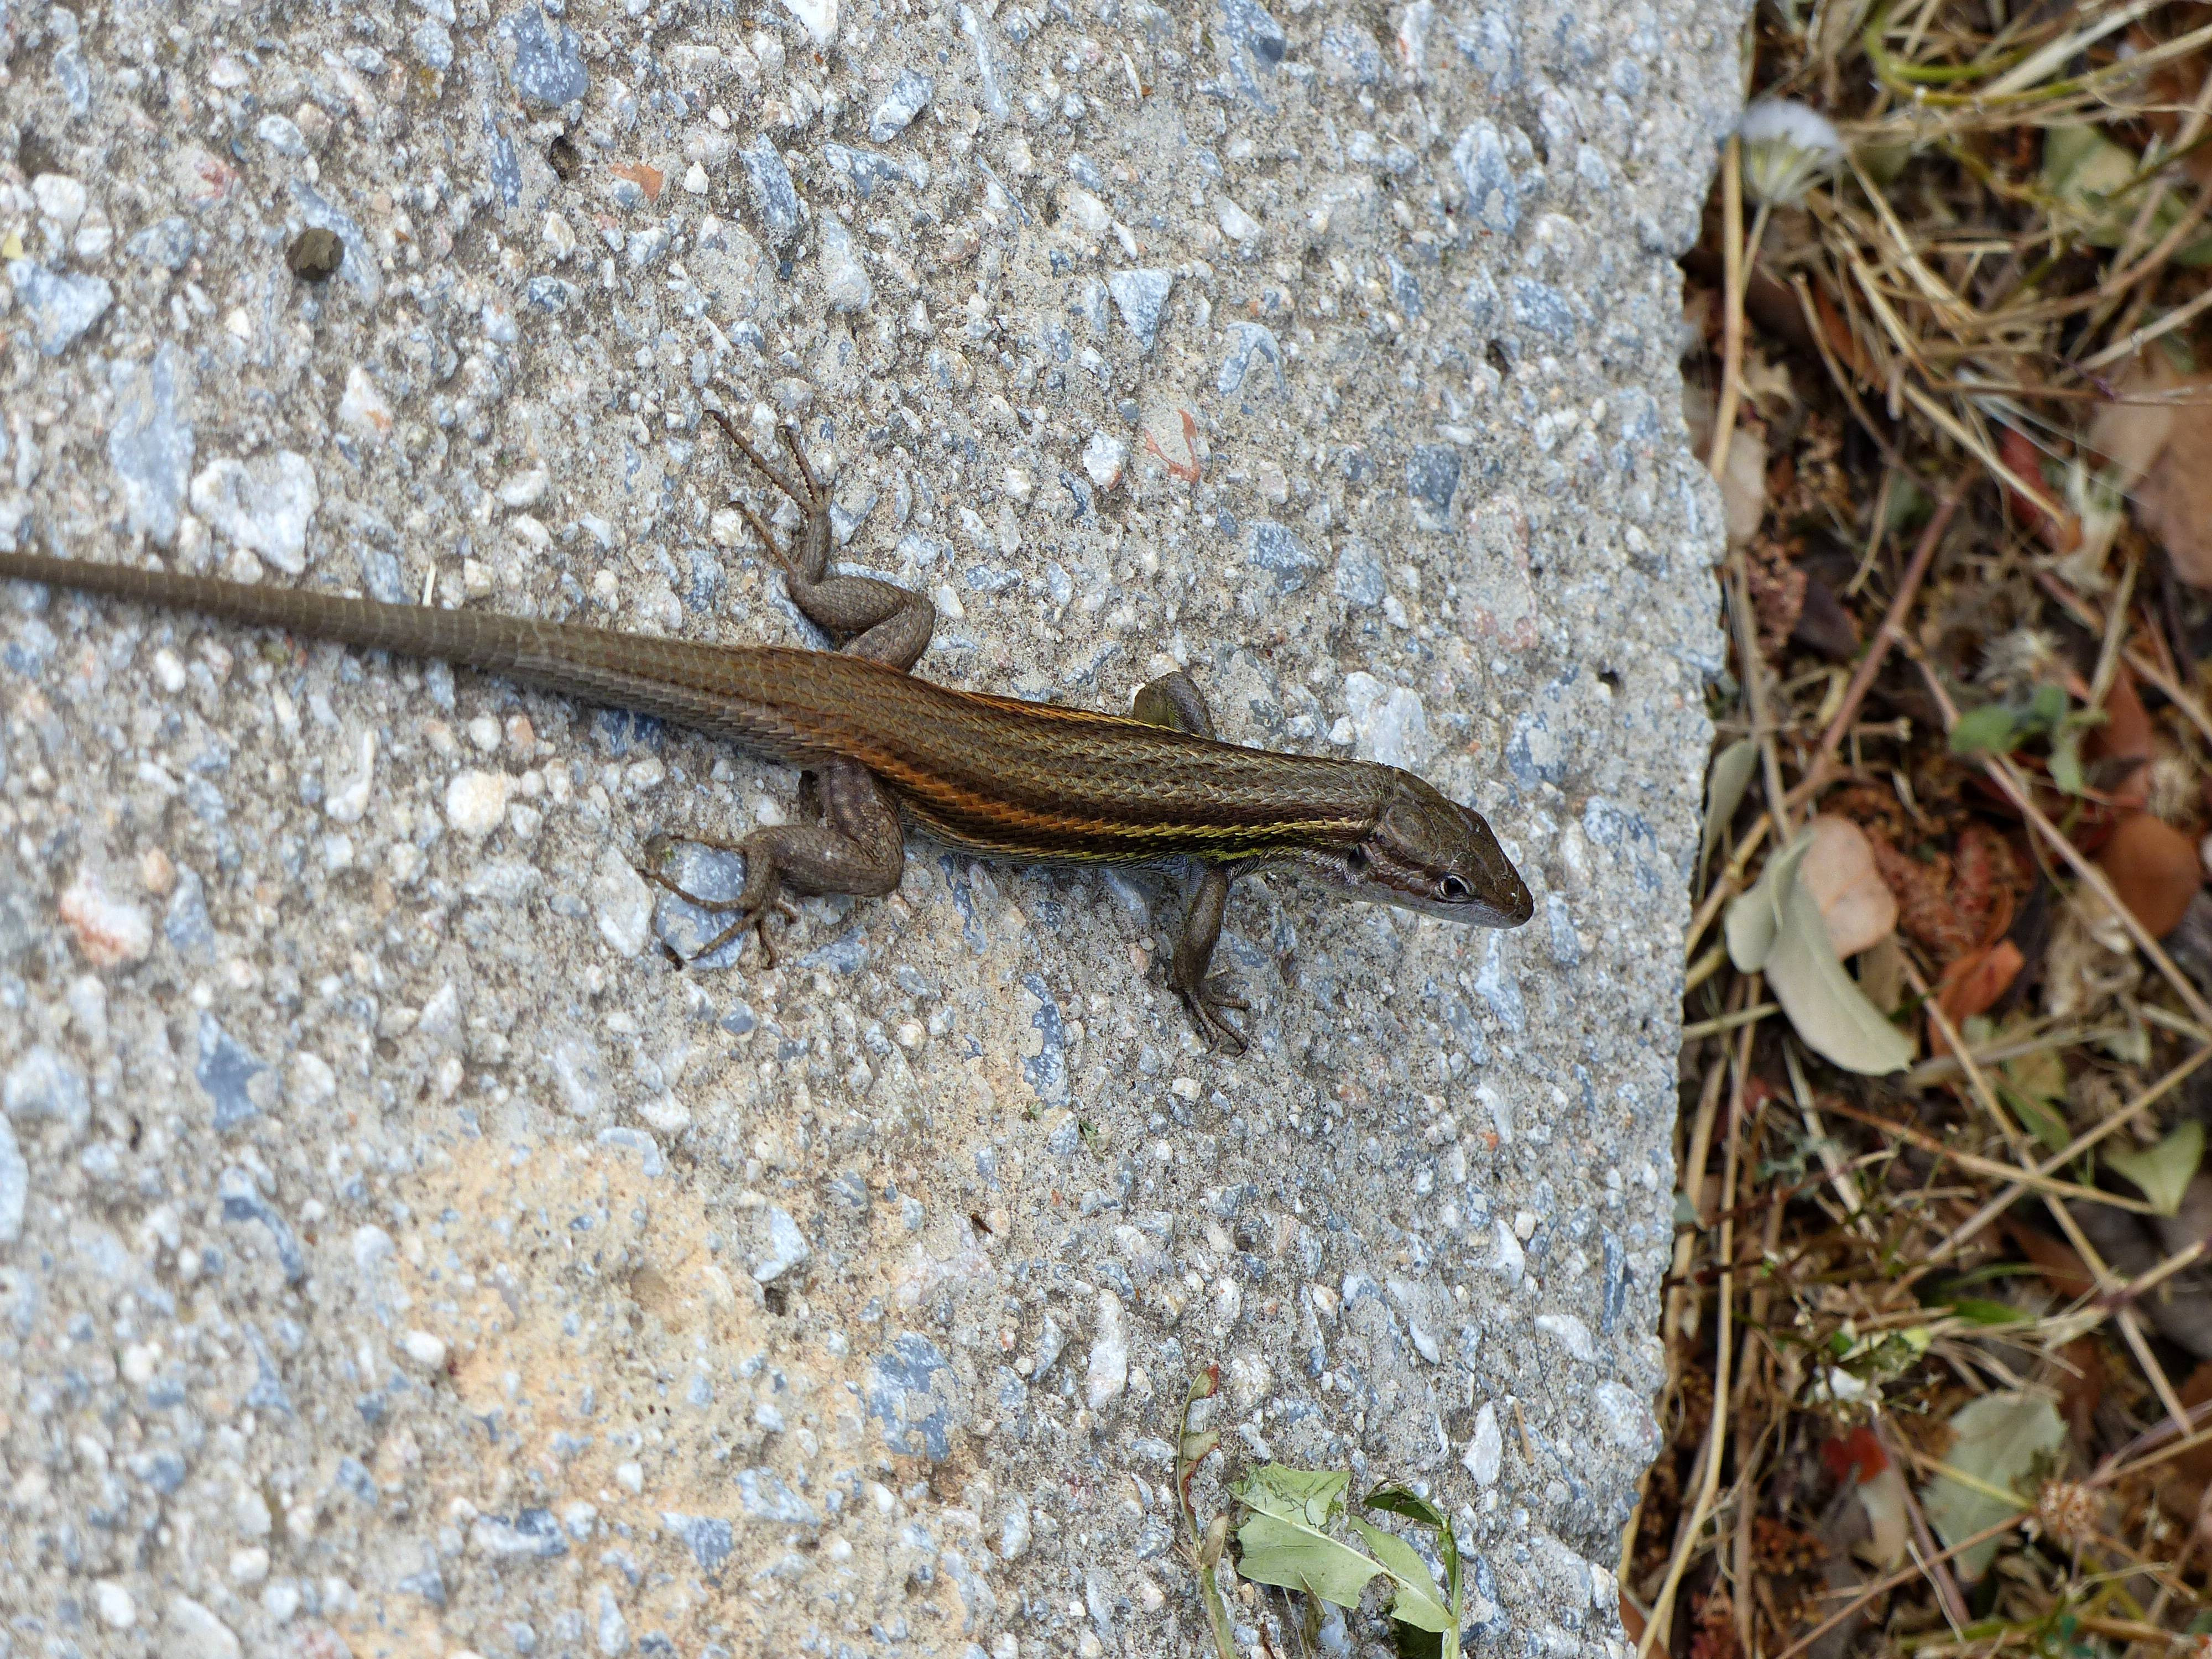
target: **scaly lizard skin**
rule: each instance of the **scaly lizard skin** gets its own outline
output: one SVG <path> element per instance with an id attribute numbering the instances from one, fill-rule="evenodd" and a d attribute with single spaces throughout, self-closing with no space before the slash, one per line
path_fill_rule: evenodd
<path id="1" fill-rule="evenodd" d="M 758 514 L 739 503 L 756 533 L 782 563 L 790 599 L 807 617 L 843 643 L 838 651 L 707 644 L 463 610 L 396 605 L 93 562 L 0 553 L 0 576 L 116 597 L 490 672 L 545 691 L 665 718 L 813 774 L 819 821 L 759 829 L 733 845 L 747 863 L 741 896 L 726 902 L 692 900 L 734 916 L 708 951 L 749 927 L 769 951 L 764 921 L 784 891 L 884 896 L 902 878 L 904 820 L 933 839 L 986 856 L 1024 860 L 1196 867 L 1199 880 L 1166 975 L 1206 1037 L 1243 1048 L 1243 1036 L 1223 1011 L 1246 1006 L 1207 971 L 1234 879 L 1267 866 L 1292 866 L 1346 894 L 1476 926 L 1518 927 L 1532 915 L 1530 893 L 1483 818 L 1403 770 L 1365 762 L 1283 755 L 1217 741 L 1204 700 L 1181 672 L 1146 684 L 1127 718 L 940 687 L 908 672 L 929 642 L 935 616 L 927 599 L 878 579 L 830 574 L 829 498 L 788 432 L 797 478 L 782 472 L 716 412 L 732 441 L 804 511 L 792 548 L 780 549 Z"/>

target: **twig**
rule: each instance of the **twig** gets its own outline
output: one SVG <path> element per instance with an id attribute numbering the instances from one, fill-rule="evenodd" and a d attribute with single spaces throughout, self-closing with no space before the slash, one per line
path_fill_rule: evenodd
<path id="1" fill-rule="evenodd" d="M 2048 1197 L 2091 1202 L 2144 1214 L 2156 1214 L 2156 1207 L 2146 1200 L 2132 1199 L 2077 1183 L 2059 1181 L 2037 1172 L 2033 1167 L 2010 1164 L 1968 1152 L 1942 1137 L 1840 1101 L 1833 1101 L 1827 1109 L 1965 1170 L 1996 1179 L 2022 1182 Z"/>
<path id="2" fill-rule="evenodd" d="M 2135 646 L 2124 647 L 2124 656 L 2131 669 L 2172 702 L 2209 741 L 2212 741 L 2212 716 L 2164 665 Z M 2037 569 L 2033 574 L 2038 583 L 2086 627 L 2102 635 L 2109 625 L 2107 617 L 2091 599 L 2077 593 L 2049 569 Z"/>
<path id="3" fill-rule="evenodd" d="M 1647 1659 L 1661 1630 L 1671 1621 L 1674 1600 L 1718 1489 L 1729 1437 L 1729 1370 L 1733 1356 L 1734 1221 L 1722 1221 L 1717 1246 L 1720 1262 L 1711 1414 L 1701 1454 L 1702 1473 L 1695 1503 L 1680 1518 L 1666 1573 L 1638 1648 L 1638 1659 Z M 1729 1129 L 1724 1161 L 1723 1203 L 1732 1209 L 1739 1162 L 1740 1128 L 1753 1030 L 1747 1028 L 1740 1041 L 1730 1086 Z"/>
<path id="4" fill-rule="evenodd" d="M 2081 1135 L 2054 1156 L 2033 1168 L 2036 1176 L 2048 1176 L 2069 1164 L 2096 1144 L 2136 1119 L 2200 1068 L 2212 1055 L 2212 1047 L 2196 1050 L 2124 1108 Z M 2026 1182 L 2015 1181 L 1946 1237 L 1904 1280 L 1909 1285 L 1964 1246 L 2030 1189 Z"/>
<path id="5" fill-rule="evenodd" d="M 1905 1508 L 1917 1546 L 1923 1555 L 1921 1564 L 1954 1632 L 1962 1628 L 1972 1619 L 1966 1601 L 1947 1562 L 1942 1559 L 1940 1547 L 1929 1527 L 1924 1513 L 1909 1483 L 1901 1483 Z M 1894 1436 L 1888 1431 L 1879 1412 L 1873 1416 L 1870 1425 L 1886 1455 L 1897 1464 L 1904 1462 Z"/>
<path id="6" fill-rule="evenodd" d="M 1855 1589 L 1850 1602 L 1776 1655 L 1773 1659 L 1794 1659 L 1816 1644 L 1825 1635 L 1856 1614 L 1880 1595 L 1910 1581 L 1933 1564 L 1950 1560 L 2018 1527 L 2021 1516 L 2012 1516 L 1978 1532 L 1910 1567 L 1898 1569 L 1885 1577 Z"/>
<path id="7" fill-rule="evenodd" d="M 1708 460 L 1709 473 L 1717 481 L 1723 477 L 1741 395 L 1741 368 L 1745 328 L 1743 309 L 1745 255 L 1742 210 L 1741 142 L 1739 137 L 1729 137 L 1722 166 L 1723 266 L 1723 370 Z M 1763 204 L 1759 222 L 1764 223 Z"/>
<path id="8" fill-rule="evenodd" d="M 1836 754 L 1895 642 L 1905 637 L 1904 624 L 1969 482 L 1962 477 L 1941 498 L 1914 550 L 1881 623 L 1846 687 L 1843 701 L 1820 741 L 1814 764 L 1790 793 L 1793 799 L 1808 799 L 1817 794 L 1837 773 Z"/>

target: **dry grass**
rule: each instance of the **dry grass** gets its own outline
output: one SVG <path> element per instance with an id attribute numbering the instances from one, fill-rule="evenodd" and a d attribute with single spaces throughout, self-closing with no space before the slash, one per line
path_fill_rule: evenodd
<path id="1" fill-rule="evenodd" d="M 2212 613 L 2184 542 L 2146 533 L 2107 459 L 2117 411 L 2212 423 L 2210 335 L 2212 246 L 2212 4 L 1911 1 L 1759 9 L 1751 44 L 1755 94 L 1805 103 L 1832 122 L 1837 153 L 1747 136 L 1733 144 L 1691 272 L 1692 316 L 1705 325 L 1691 422 L 1738 517 L 1724 578 L 1737 679 L 1713 704 L 1723 737 L 1756 744 L 1751 783 L 1706 862 L 1689 939 L 1679 1231 L 1663 1327 L 1673 1359 L 1662 1453 L 1621 1558 L 1625 1609 L 1645 1650 L 1699 1655 L 2211 1652 L 2212 1547 L 2212 1179 L 2197 1173 L 2171 1216 L 2115 1167 L 2151 1147 L 2171 1171 L 2212 1110 L 2212 900 L 2200 892 L 2179 927 L 2146 905 L 2142 861 L 2117 851 L 2136 819 L 2197 836 L 2212 815 L 2205 672 Z M 1818 813 L 1860 825 L 1899 905 L 1900 931 L 1859 958 L 1859 983 L 1921 1042 L 1911 1070 L 1868 1078 L 1824 1061 L 1718 941 L 1726 907 Z M 2047 1401 L 2058 1437 L 1996 1480 L 1952 1423 L 1972 1401 Z M 2067 720 L 2039 737 L 1961 753 L 1948 739 L 1966 708 L 2056 685 Z M 1960 1492 L 1980 1494 L 1998 1518 L 1961 1534 Z"/>

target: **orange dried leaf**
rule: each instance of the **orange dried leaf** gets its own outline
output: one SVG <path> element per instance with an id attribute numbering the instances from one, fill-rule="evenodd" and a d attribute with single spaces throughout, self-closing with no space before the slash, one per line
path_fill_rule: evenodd
<path id="1" fill-rule="evenodd" d="M 1966 1019 L 1987 1011 L 2002 998 L 2026 964 L 2020 948 L 2008 939 L 2001 939 L 1993 945 L 1963 957 L 1946 972 L 1939 988 L 1937 1004 L 1955 1030 Z M 1931 1054 L 1948 1052 L 1940 1028 L 1931 1020 L 1929 1034 Z"/>
<path id="2" fill-rule="evenodd" d="M 2116 823 L 2096 860 L 2123 902 L 2152 938 L 2162 938 L 2178 925 L 2204 881 L 2196 844 L 2185 834 L 2152 814 L 2138 811 Z"/>

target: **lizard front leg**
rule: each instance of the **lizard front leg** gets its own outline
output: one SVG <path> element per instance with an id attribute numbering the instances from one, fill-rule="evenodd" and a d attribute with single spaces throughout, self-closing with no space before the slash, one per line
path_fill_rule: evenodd
<path id="1" fill-rule="evenodd" d="M 803 614 L 839 641 L 841 650 L 909 671 L 926 649 L 933 630 L 934 610 L 927 598 L 878 578 L 829 574 L 832 540 L 829 495 L 805 459 L 796 436 L 787 427 L 782 431 L 799 473 L 796 481 L 769 461 L 722 412 L 709 411 L 738 450 L 802 511 L 802 521 L 788 548 L 780 547 L 763 515 L 740 500 L 737 504 L 757 535 L 783 568 L 787 594 Z"/>
<path id="2" fill-rule="evenodd" d="M 1225 975 L 1209 976 L 1210 963 L 1224 923 L 1230 891 L 1239 866 L 1205 864 L 1168 966 L 1167 981 L 1184 1003 L 1204 1037 L 1242 1054 L 1249 1045 L 1243 1031 L 1229 1018 L 1227 1011 L 1249 1011 L 1249 1006 Z M 1134 719 L 1212 739 L 1216 734 L 1209 707 L 1188 676 L 1178 669 L 1142 686 L 1132 703 Z"/>

